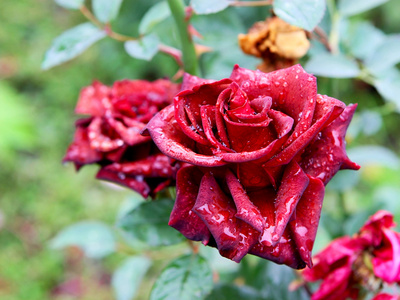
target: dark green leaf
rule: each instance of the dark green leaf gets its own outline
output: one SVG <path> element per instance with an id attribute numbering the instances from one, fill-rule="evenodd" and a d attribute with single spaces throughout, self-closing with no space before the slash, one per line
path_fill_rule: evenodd
<path id="1" fill-rule="evenodd" d="M 259 293 L 253 288 L 246 286 L 237 286 L 229 284 L 218 284 L 207 297 L 206 300 L 233 300 L 231 299 L 240 300 L 268 300 L 261 297 Z"/>
<path id="2" fill-rule="evenodd" d="M 116 300 L 131 300 L 135 295 L 145 274 L 148 270 L 151 265 L 151 261 L 147 257 L 141 256 L 135 256 L 129 258 L 125 260 L 121 266 L 113 273 L 112 280 L 112 284 L 114 291 L 116 295 Z"/>
<path id="3" fill-rule="evenodd" d="M 106 33 L 90 23 L 83 23 L 66 31 L 56 38 L 53 42 L 50 48 L 46 53 L 41 67 L 45 70 L 55 66 L 72 59 L 80 54 L 97 41 L 105 37 Z"/>
<path id="4" fill-rule="evenodd" d="M 159 44 L 159 40 L 157 36 L 152 34 L 146 36 L 139 40 L 125 42 L 125 49 L 129 55 L 135 58 L 146 60 L 148 61 L 151 60 L 158 51 Z"/>
<path id="5" fill-rule="evenodd" d="M 204 299 L 204 296 L 209 293 L 213 286 L 212 273 L 210 267 L 204 258 L 198 255 L 186 255 L 175 260 L 166 267 L 161 274 L 154 285 L 150 296 L 150 300 L 197 300 Z"/>
<path id="6" fill-rule="evenodd" d="M 139 33 L 143 35 L 148 33 L 159 23 L 166 19 L 171 13 L 167 2 L 163 0 L 163 2 L 158 3 L 151 7 L 146 13 L 141 20 L 139 27 Z"/>
<path id="7" fill-rule="evenodd" d="M 363 166 L 373 164 L 385 166 L 389 168 L 396 168 L 400 167 L 400 161 L 396 154 L 387 148 L 381 146 L 373 145 L 363 145 L 365 146 L 360 146 L 352 148 L 347 151 L 349 157 L 360 165 Z"/>
<path id="8" fill-rule="evenodd" d="M 357 76 L 360 71 L 356 61 L 345 56 L 340 54 L 338 55 L 334 55 L 327 53 L 321 53 L 310 58 L 310 60 L 306 63 L 305 68 L 309 72 L 319 76 L 338 78 L 352 78 Z"/>
<path id="9" fill-rule="evenodd" d="M 366 66 L 369 70 L 375 74 L 381 73 L 395 65 L 400 62 L 400 35 L 395 35 L 391 36 L 388 36 L 377 48 L 374 52 L 365 62 Z"/>
<path id="10" fill-rule="evenodd" d="M 68 9 L 78 9 L 84 4 L 84 0 L 55 0 L 56 3 L 61 6 Z"/>
<path id="11" fill-rule="evenodd" d="M 151 246 L 172 245 L 181 242 L 185 239 L 180 233 L 171 227 L 168 226 L 169 216 L 172 210 L 173 205 L 173 201 L 166 199 L 158 200 L 143 203 L 138 206 L 120 220 L 118 225 L 131 237 L 138 240 L 146 243 Z"/>
<path id="12" fill-rule="evenodd" d="M 76 246 L 82 249 L 87 257 L 94 258 L 101 258 L 115 251 L 116 244 L 114 235 L 109 226 L 100 222 L 92 221 L 83 221 L 72 225 L 64 229 L 53 238 L 50 242 L 50 247 L 56 249 L 61 249 L 70 246 Z"/>
<path id="13" fill-rule="evenodd" d="M 273 5 L 273 9 L 276 15 L 287 22 L 291 24 L 305 29 L 311 31 L 315 28 L 322 19 L 324 15 L 326 5 L 324 0 L 274 0 Z"/>
<path id="14" fill-rule="evenodd" d="M 348 16 L 358 14 L 371 9 L 380 5 L 388 1 L 389 0 L 340 0 L 339 3 L 339 10 L 341 14 Z"/>
<path id="15" fill-rule="evenodd" d="M 119 10 L 123 0 L 93 0 L 92 2 L 93 10 L 95 15 L 101 22 L 106 23 L 116 18 L 119 12 Z"/>
<path id="16" fill-rule="evenodd" d="M 210 14 L 218 12 L 223 10 L 227 8 L 229 5 L 231 1 L 229 0 L 217 0 L 219 1 L 211 0 L 191 0 L 191 5 L 194 10 L 197 14 Z"/>

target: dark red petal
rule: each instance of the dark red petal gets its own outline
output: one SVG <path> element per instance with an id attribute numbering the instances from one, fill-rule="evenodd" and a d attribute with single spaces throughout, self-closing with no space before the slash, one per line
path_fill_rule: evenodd
<path id="1" fill-rule="evenodd" d="M 237 169 L 236 173 L 239 180 L 242 186 L 248 191 L 263 188 L 271 185 L 272 183 L 268 175 L 256 160 L 255 162 L 248 162 L 237 164 Z"/>
<path id="2" fill-rule="evenodd" d="M 291 116 L 294 120 L 295 131 L 293 133 L 298 135 L 310 126 L 313 115 L 317 92 L 316 77 L 306 73 L 300 65 L 296 65 L 288 68 L 268 73 L 264 73 L 259 71 L 253 71 L 241 68 L 237 64 L 234 68 L 230 78 L 239 84 L 249 97 L 254 98 L 260 96 L 271 96 L 273 101 L 272 108 Z M 301 124 L 297 129 L 297 124 Z"/>
<path id="3" fill-rule="evenodd" d="M 181 89 L 182 91 L 184 90 L 188 90 L 192 89 L 196 86 L 204 84 L 209 83 L 215 82 L 215 80 L 206 79 L 200 78 L 196 76 L 192 75 L 188 73 L 184 73 L 183 78 Z"/>
<path id="4" fill-rule="evenodd" d="M 284 136 L 289 133 L 293 126 L 294 120 L 289 116 L 288 116 L 281 112 L 274 110 L 270 109 L 272 110 L 269 110 L 268 115 L 272 120 L 273 121 L 272 123 L 275 129 L 278 134 L 278 138 L 280 138 Z"/>
<path id="5" fill-rule="evenodd" d="M 200 112 L 201 110 L 202 126 L 204 131 L 208 141 L 209 141 L 214 148 L 217 153 L 221 151 L 222 150 L 230 152 L 234 152 L 232 150 L 222 143 L 222 141 L 218 140 L 214 133 L 213 128 L 217 127 L 216 126 L 216 122 L 215 118 L 216 114 L 216 110 L 215 106 L 207 105 L 201 107 Z"/>
<path id="6" fill-rule="evenodd" d="M 80 114 L 85 114 L 93 116 L 97 116 L 99 117 L 104 115 L 106 110 L 110 108 L 111 104 L 110 103 L 109 95 L 111 90 L 108 87 L 97 81 L 94 81 L 91 86 L 86 87 L 82 89 L 79 98 L 77 105 L 75 109 L 75 113 Z"/>
<path id="7" fill-rule="evenodd" d="M 296 209 L 297 204 L 302 196 L 309 183 L 309 179 L 305 173 L 295 161 L 292 161 L 287 167 L 284 173 L 280 187 L 278 191 L 276 200 L 275 201 L 275 206 L 276 210 L 275 217 L 275 224 L 276 224 L 274 233 L 272 237 L 272 241 L 276 244 L 280 239 L 288 223 Z"/>
<path id="8" fill-rule="evenodd" d="M 187 166 L 180 169 L 177 174 L 176 201 L 170 216 L 169 225 L 182 233 L 187 238 L 196 241 L 202 241 L 203 244 L 207 245 L 210 238 L 210 232 L 202 220 L 192 210 L 198 194 L 200 184 L 203 174 L 197 167 L 191 166 Z"/>
<path id="9" fill-rule="evenodd" d="M 261 233 L 263 231 L 265 224 L 263 217 L 258 209 L 250 200 L 243 187 L 235 175 L 228 169 L 226 175 L 226 181 L 231 194 L 236 206 L 237 212 L 235 215 L 235 217 L 240 219 L 250 225 L 254 228 Z"/>
<path id="10" fill-rule="evenodd" d="M 94 163 L 100 161 L 102 158 L 102 154 L 94 149 L 90 146 L 90 142 L 88 136 L 88 131 L 86 127 L 88 122 L 90 123 L 91 119 L 87 119 L 83 120 L 79 120 L 82 122 L 77 122 L 76 129 L 73 142 L 69 147 L 64 158 L 63 157 L 63 162 L 74 162 L 78 170 L 82 165 Z"/>
<path id="11" fill-rule="evenodd" d="M 141 194 L 145 199 L 150 195 L 151 190 L 147 183 L 143 180 L 143 176 L 134 176 L 130 177 L 121 172 L 116 172 L 107 166 L 101 168 L 98 172 L 96 176 L 97 179 L 105 180 L 125 186 Z"/>
<path id="12" fill-rule="evenodd" d="M 93 118 L 93 119 L 88 127 L 88 137 L 90 142 L 90 146 L 94 149 L 98 151 L 105 152 L 109 152 L 117 149 L 124 145 L 123 139 L 117 138 L 113 139 L 113 138 L 102 133 L 102 126 L 105 125 L 105 119 L 98 117 Z"/>
<path id="13" fill-rule="evenodd" d="M 343 110 L 342 108 L 337 106 L 333 106 L 328 108 L 325 115 L 324 115 L 318 120 L 306 131 L 300 136 L 296 139 L 286 148 L 275 156 L 269 161 L 264 165 L 267 167 L 272 167 L 281 165 L 289 163 L 295 156 L 297 154 L 303 150 L 321 130 L 327 123 L 332 120 L 332 115 L 337 117 Z"/>
<path id="14" fill-rule="evenodd" d="M 153 117 L 146 127 L 156 145 L 164 154 L 177 160 L 190 163 L 196 165 L 209 167 L 216 166 L 221 166 L 227 164 L 218 157 L 214 156 L 208 156 L 195 153 L 191 148 L 194 142 L 183 133 L 174 118 L 174 108 L 171 104 Z"/>
<path id="15" fill-rule="evenodd" d="M 340 116 L 329 125 L 320 133 L 312 144 L 306 148 L 301 164 L 306 173 L 311 175 L 311 176 L 320 178 L 324 182 L 325 186 L 337 172 L 340 169 L 346 168 L 356 170 L 360 168 L 357 164 L 351 162 L 347 156 L 345 146 L 345 135 L 357 105 L 350 105 L 342 112 Z"/>
<path id="16" fill-rule="evenodd" d="M 113 118 L 108 118 L 108 122 L 119 135 L 124 142 L 125 143 L 131 146 L 150 141 L 152 139 L 149 137 L 143 136 L 139 133 L 145 128 L 146 124 L 131 119 L 129 123 L 130 126 L 126 126 L 121 122 Z"/>
<path id="17" fill-rule="evenodd" d="M 296 207 L 296 218 L 289 223 L 290 229 L 302 259 L 311 269 L 312 265 L 311 254 L 317 231 L 325 190 L 323 182 L 319 179 L 308 176 L 310 181 L 308 185 Z"/>
<path id="18" fill-rule="evenodd" d="M 206 173 L 203 177 L 201 183 L 195 206 L 193 207 L 193 211 L 204 221 L 214 238 L 221 255 L 231 259 L 237 263 L 247 254 L 249 249 L 257 242 L 259 233 L 249 225 L 241 220 L 235 217 L 236 211 L 233 201 L 222 191 L 214 177 L 210 173 Z"/>

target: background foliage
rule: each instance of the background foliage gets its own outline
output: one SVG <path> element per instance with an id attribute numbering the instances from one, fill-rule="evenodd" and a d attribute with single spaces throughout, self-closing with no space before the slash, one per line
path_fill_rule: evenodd
<path id="1" fill-rule="evenodd" d="M 68 29 L 87 21 L 79 12 L 66 10 L 51 0 L 31 1 L 3 0 L 0 14 L 0 154 L 0 299 L 112 299 L 116 293 L 118 299 L 129 299 L 136 293 L 136 299 L 147 299 L 155 279 L 167 264 L 188 264 L 174 259 L 188 251 L 176 231 L 166 232 L 178 245 L 167 246 L 163 240 L 151 239 L 149 247 L 144 243 L 136 224 L 130 224 L 124 216 L 147 210 L 134 193 L 92 179 L 96 170 L 87 166 L 76 174 L 72 165 L 62 166 L 61 160 L 73 134 L 74 108 L 80 89 L 96 78 L 106 84 L 125 78 L 150 79 L 173 76 L 178 69 L 173 59 L 158 52 L 151 61 L 134 59 L 126 53 L 124 43 L 104 38 L 72 61 L 46 71 L 40 69 L 44 54 L 55 38 Z M 392 56 L 397 53 L 400 28 L 400 2 L 392 0 L 370 10 L 346 4 L 347 0 L 338 2 L 339 11 L 333 14 L 339 37 L 336 57 L 326 53 L 321 45 L 316 43 L 307 59 L 306 69 L 318 75 L 319 92 L 359 106 L 348 135 L 349 156 L 363 167 L 359 172 L 341 171 L 327 187 L 321 223 L 315 247 L 314 254 L 335 237 L 354 233 L 367 218 L 378 209 L 387 209 L 394 213 L 396 221 L 400 222 L 400 183 L 399 84 L 398 57 Z M 246 299 L 299 299 L 304 296 L 300 290 L 295 297 L 285 289 L 294 278 L 293 272 L 287 268 L 274 265 L 253 257 L 246 259 L 239 265 L 218 257 L 213 249 L 200 247 L 200 251 L 213 265 L 214 278 L 218 272 L 219 282 L 207 299 L 229 299 L 229 294 Z M 235 35 L 245 32 L 255 21 L 264 19 L 269 13 L 269 8 L 230 8 L 217 13 L 193 18 L 193 25 L 204 36 L 199 42 L 216 50 L 202 56 L 202 69 L 207 77 L 219 79 L 228 75 L 235 63 L 254 69 L 256 60 L 240 54 Z M 138 1 L 124 0 L 119 15 L 112 28 L 119 33 L 134 36 L 149 29 L 149 25 L 140 25 L 140 19 L 157 1 Z M 151 29 L 163 43 L 174 46 L 178 42 L 166 33 L 174 25 L 168 16 L 162 23 Z M 203 264 L 202 258 L 196 257 L 191 263 L 198 265 L 203 277 L 212 279 L 213 274 Z M 331 19 L 325 17 L 320 25 L 330 32 Z M 160 206 L 160 219 L 167 217 L 168 207 Z M 72 241 L 80 247 L 66 247 L 76 236 L 80 239 Z M 103 21 L 113 16 L 99 12 Z M 166 230 L 155 226 L 148 230 Z M 197 274 L 190 273 L 195 284 Z M 207 287 L 201 293 L 208 293 L 211 288 Z M 343 68 L 333 68 L 344 63 Z"/>

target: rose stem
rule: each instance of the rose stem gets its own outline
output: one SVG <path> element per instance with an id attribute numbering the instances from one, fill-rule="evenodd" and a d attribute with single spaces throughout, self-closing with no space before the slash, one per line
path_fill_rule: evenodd
<path id="1" fill-rule="evenodd" d="M 185 8 L 183 0 L 167 0 L 173 17 L 178 30 L 180 40 L 181 44 L 182 54 L 182 58 L 184 66 L 184 70 L 188 73 L 194 75 L 199 75 L 199 70 L 197 58 L 194 45 L 191 36 L 188 31 L 188 27 L 189 23 L 185 16 Z"/>
<path id="2" fill-rule="evenodd" d="M 250 7 L 259 6 L 265 6 L 272 5 L 273 0 L 268 0 L 264 1 L 235 1 L 230 4 L 230 6 L 252 6 Z"/>

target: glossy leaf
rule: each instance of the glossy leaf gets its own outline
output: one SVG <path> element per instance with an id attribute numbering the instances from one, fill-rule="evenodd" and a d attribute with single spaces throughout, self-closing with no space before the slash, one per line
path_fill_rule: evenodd
<path id="1" fill-rule="evenodd" d="M 274 0 L 273 5 L 273 9 L 276 15 L 285 21 L 293 25 L 300 27 L 309 31 L 311 31 L 317 26 L 324 16 L 326 4 L 324 0 Z"/>
<path id="2" fill-rule="evenodd" d="M 158 37 L 155 35 L 151 34 L 146 36 L 139 40 L 129 41 L 125 42 L 125 49 L 130 56 L 140 59 L 149 61 L 150 60 L 151 60 L 158 51 L 159 41 Z"/>
<path id="3" fill-rule="evenodd" d="M 219 1 L 211 0 L 191 0 L 191 5 L 194 11 L 198 14 L 210 14 L 218 12 L 223 10 L 228 7 L 231 1 L 229 0 L 217 0 Z"/>
<path id="4" fill-rule="evenodd" d="M 93 10 L 95 15 L 101 22 L 106 23 L 116 18 L 119 12 L 119 10 L 123 0 L 93 0 L 92 3 Z"/>
<path id="5" fill-rule="evenodd" d="M 154 285 L 150 296 L 150 300 L 198 300 L 203 299 L 205 295 L 209 293 L 213 285 L 212 272 L 210 267 L 205 259 L 198 255 L 184 255 L 175 260 L 166 267 L 161 274 Z"/>
<path id="6" fill-rule="evenodd" d="M 135 256 L 126 259 L 115 271 L 112 276 L 112 286 L 114 290 L 116 296 L 116 300 L 131 300 L 136 294 L 142 280 L 151 265 L 151 261 L 147 257 L 141 256 Z"/>
<path id="7" fill-rule="evenodd" d="M 64 229 L 53 238 L 50 242 L 50 247 L 56 249 L 62 249 L 71 246 L 76 246 L 82 249 L 86 256 L 92 258 L 101 258 L 110 254 L 115 251 L 116 247 L 115 237 L 110 227 L 103 223 L 95 221 L 83 221 L 72 225 Z"/>
<path id="8" fill-rule="evenodd" d="M 61 6 L 68 9 L 78 9 L 84 4 L 84 0 L 55 0 L 56 3 Z"/>
<path id="9" fill-rule="evenodd" d="M 326 53 L 326 54 L 321 53 L 315 56 L 311 57 L 305 66 L 306 71 L 318 76 L 338 78 L 351 78 L 355 77 L 359 74 L 360 70 L 358 66 L 356 61 L 347 57 L 343 55 L 334 55 Z"/>
<path id="10" fill-rule="evenodd" d="M 72 59 L 80 54 L 93 44 L 106 36 L 106 33 L 90 23 L 83 23 L 66 31 L 56 38 L 53 42 L 50 48 L 46 53 L 41 67 L 45 70 L 65 62 Z"/>
<path id="11" fill-rule="evenodd" d="M 389 0 L 340 0 L 339 3 L 339 9 L 340 13 L 344 15 L 349 16 L 361 13 L 371 9 L 380 5 L 388 1 Z"/>
<path id="12" fill-rule="evenodd" d="M 171 227 L 168 226 L 169 216 L 172 210 L 173 205 L 173 201 L 167 199 L 160 200 L 142 203 L 121 219 L 118 224 L 130 237 L 146 243 L 151 246 L 172 245 L 181 242 L 185 239 L 180 233 Z"/>
<path id="13" fill-rule="evenodd" d="M 143 35 L 148 33 L 151 32 L 154 27 L 161 22 L 167 18 L 171 13 L 167 2 L 163 1 L 156 4 L 149 9 L 146 13 L 141 20 L 139 27 L 139 33 Z"/>
<path id="14" fill-rule="evenodd" d="M 400 35 L 393 35 L 386 38 L 377 48 L 374 52 L 365 62 L 367 68 L 375 74 L 381 73 L 400 62 Z"/>

